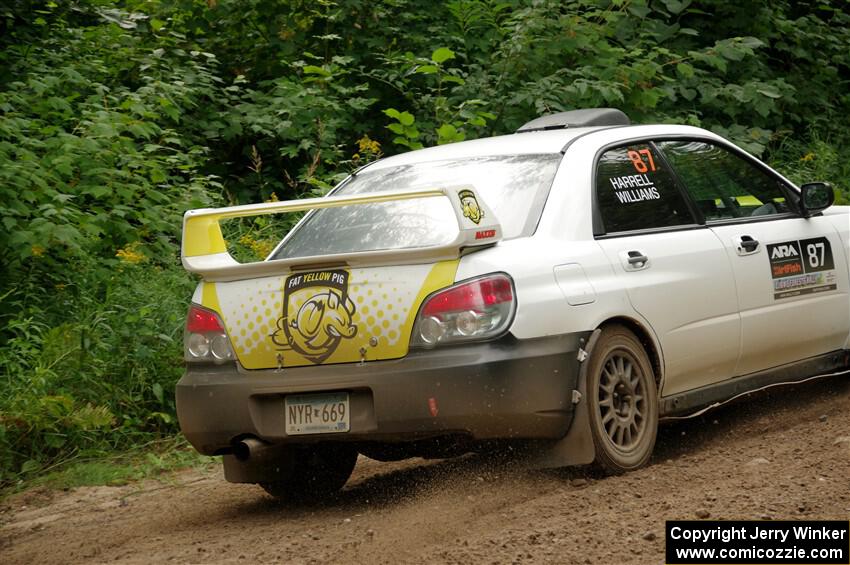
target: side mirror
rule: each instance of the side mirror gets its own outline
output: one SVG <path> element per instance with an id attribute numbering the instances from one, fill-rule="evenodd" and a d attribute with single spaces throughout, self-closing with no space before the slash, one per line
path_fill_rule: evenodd
<path id="1" fill-rule="evenodd" d="M 834 203 L 835 197 L 833 189 L 829 183 L 823 182 L 812 182 L 803 184 L 801 188 L 800 206 L 803 217 L 808 218 L 814 214 L 822 211 L 829 207 Z"/>

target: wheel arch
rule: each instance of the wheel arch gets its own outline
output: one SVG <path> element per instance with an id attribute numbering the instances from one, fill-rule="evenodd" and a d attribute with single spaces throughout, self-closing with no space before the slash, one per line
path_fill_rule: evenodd
<path id="1" fill-rule="evenodd" d="M 598 325 L 599 329 L 609 325 L 621 325 L 627 328 L 635 334 L 645 349 L 650 359 L 654 373 L 658 393 L 660 398 L 662 387 L 664 374 L 663 359 L 660 348 L 655 339 L 652 332 L 643 324 L 639 321 L 629 317 L 623 316 L 616 316 L 607 319 Z"/>

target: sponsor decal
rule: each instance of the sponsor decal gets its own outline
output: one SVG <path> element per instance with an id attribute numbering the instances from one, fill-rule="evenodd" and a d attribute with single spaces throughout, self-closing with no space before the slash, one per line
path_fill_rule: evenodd
<path id="1" fill-rule="evenodd" d="M 808 294 L 837 290 L 837 284 L 830 241 L 824 237 L 808 239 L 775 243 L 767 245 L 767 249 L 774 289 L 774 299 L 781 299 Z"/>
<path id="2" fill-rule="evenodd" d="M 467 218 L 475 224 L 479 224 L 484 215 L 483 211 L 480 207 L 473 191 L 469 190 L 462 190 L 458 192 L 458 196 L 462 208 L 463 216 Z"/>
<path id="3" fill-rule="evenodd" d="M 485 230 L 477 231 L 475 237 L 476 240 L 490 238 L 494 237 L 496 234 L 496 230 L 491 229 L 489 230 Z"/>
<path id="4" fill-rule="evenodd" d="M 356 311 L 355 304 L 348 295 L 349 275 L 347 271 L 338 269 L 309 272 L 289 276 L 285 281 L 282 314 L 276 323 L 277 330 L 271 335 L 272 341 L 283 351 L 292 350 L 311 362 L 319 364 L 329 357 L 337 348 L 342 340 L 353 338 L 357 333 L 357 325 L 353 322 Z"/>

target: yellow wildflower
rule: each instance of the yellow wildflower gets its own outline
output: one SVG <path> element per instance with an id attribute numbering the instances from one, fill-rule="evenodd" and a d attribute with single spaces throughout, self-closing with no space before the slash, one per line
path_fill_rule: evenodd
<path id="1" fill-rule="evenodd" d="M 365 155 L 369 160 L 378 158 L 382 155 L 381 146 L 379 142 L 370 138 L 368 134 L 364 134 L 358 141 L 359 152 Z"/>
<path id="2" fill-rule="evenodd" d="M 139 242 L 132 242 L 116 252 L 116 256 L 124 263 L 137 264 L 144 262 L 146 258 L 139 250 L 140 245 Z"/>
<path id="3" fill-rule="evenodd" d="M 277 202 L 279 201 L 279 199 L 275 192 L 272 192 L 269 198 L 270 199 L 265 200 L 266 203 Z"/>
<path id="4" fill-rule="evenodd" d="M 274 242 L 267 240 L 258 240 L 251 247 L 257 257 L 261 258 L 265 258 L 270 254 L 274 247 Z"/>
<path id="5" fill-rule="evenodd" d="M 270 240 L 261 240 L 255 239 L 251 234 L 244 234 L 239 239 L 239 243 L 250 248 L 256 257 L 263 259 L 269 255 L 275 246 L 275 242 Z"/>
<path id="6" fill-rule="evenodd" d="M 43 256 L 46 250 L 45 248 L 39 245 L 33 245 L 31 248 L 31 252 L 34 257 L 39 257 Z"/>
<path id="7" fill-rule="evenodd" d="M 802 161 L 813 161 L 815 158 L 815 154 L 812 152 L 810 152 L 806 154 L 799 160 Z"/>

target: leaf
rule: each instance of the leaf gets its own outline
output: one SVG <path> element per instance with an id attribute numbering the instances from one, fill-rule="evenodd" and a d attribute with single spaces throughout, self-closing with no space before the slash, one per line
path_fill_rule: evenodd
<path id="1" fill-rule="evenodd" d="M 645 5 L 629 4 L 628 9 L 629 13 L 639 18 L 644 18 L 651 13 L 651 9 Z"/>
<path id="2" fill-rule="evenodd" d="M 695 99 L 697 95 L 697 91 L 693 89 L 687 88 L 682 88 L 680 92 L 683 98 L 688 101 L 691 101 Z"/>
<path id="3" fill-rule="evenodd" d="M 167 178 L 167 176 L 161 169 L 155 168 L 150 171 L 150 178 L 152 182 L 156 184 L 163 183 Z"/>
<path id="4" fill-rule="evenodd" d="M 441 145 L 465 140 L 465 134 L 457 130 L 455 126 L 451 124 L 443 124 L 437 129 L 438 139 L 438 144 Z"/>
<path id="5" fill-rule="evenodd" d="M 45 434 L 44 439 L 47 446 L 51 448 L 56 449 L 62 447 L 66 442 L 66 437 L 62 435 L 58 434 Z"/>
<path id="6" fill-rule="evenodd" d="M 435 50 L 432 54 L 431 58 L 435 63 L 439 64 L 444 62 L 455 57 L 455 53 L 450 49 L 445 47 L 442 47 Z"/>
<path id="7" fill-rule="evenodd" d="M 384 109 L 383 113 L 389 117 L 394 118 L 398 120 L 400 120 L 400 112 L 394 108 Z"/>
<path id="8" fill-rule="evenodd" d="M 154 383 L 152 387 L 152 392 L 154 396 L 159 402 L 161 404 L 163 403 L 164 393 L 163 388 L 160 383 Z"/>
<path id="9" fill-rule="evenodd" d="M 173 417 L 169 414 L 161 412 L 152 412 L 151 415 L 153 418 L 161 420 L 165 424 L 169 424 L 173 422 Z"/>
<path id="10" fill-rule="evenodd" d="M 754 49 L 764 46 L 765 44 L 763 41 L 755 37 L 749 36 L 742 37 L 736 38 L 737 42 L 742 46 L 747 48 Z"/>
<path id="11" fill-rule="evenodd" d="M 41 468 L 41 464 L 35 460 L 31 459 L 24 462 L 21 467 L 21 473 L 29 473 L 37 470 Z"/>
<path id="12" fill-rule="evenodd" d="M 690 0 L 662 0 L 665 6 L 670 13 L 674 15 L 678 15 L 680 13 L 690 4 Z"/>
<path id="13" fill-rule="evenodd" d="M 304 74 L 315 75 L 319 75 L 323 77 L 330 77 L 331 73 L 326 69 L 313 65 L 305 65 L 302 70 Z"/>
<path id="14" fill-rule="evenodd" d="M 687 63 L 679 63 L 675 66 L 677 71 L 683 78 L 690 78 L 694 76 L 694 70 L 693 66 Z"/>
<path id="15" fill-rule="evenodd" d="M 765 96 L 773 99 L 777 99 L 782 98 L 782 94 L 773 88 L 766 86 L 761 88 L 757 89 L 757 92 Z"/>
<path id="16" fill-rule="evenodd" d="M 67 225 L 60 225 L 55 227 L 52 234 L 55 239 L 61 243 L 69 245 L 74 245 L 76 239 L 80 237 L 79 231 L 74 227 Z"/>
<path id="17" fill-rule="evenodd" d="M 434 65 L 424 65 L 416 68 L 413 72 L 420 74 L 434 74 L 438 72 L 438 67 Z"/>
<path id="18" fill-rule="evenodd" d="M 466 82 L 464 79 L 456 76 L 450 75 L 446 75 L 441 78 L 445 82 L 450 82 L 455 83 L 460 85 L 464 85 Z"/>

